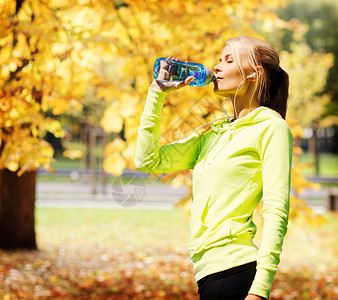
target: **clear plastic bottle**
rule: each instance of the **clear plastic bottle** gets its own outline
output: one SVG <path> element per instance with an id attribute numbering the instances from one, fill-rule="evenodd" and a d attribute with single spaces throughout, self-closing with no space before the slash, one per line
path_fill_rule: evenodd
<path id="1" fill-rule="evenodd" d="M 215 76 L 211 70 L 203 65 L 198 63 L 186 62 L 178 61 L 161 57 L 163 58 L 158 58 L 155 62 L 153 70 L 153 75 L 156 80 L 159 74 L 160 66 L 160 61 L 166 61 L 169 65 L 168 70 L 169 74 L 165 81 L 181 81 L 185 79 L 190 76 L 194 76 L 196 78 L 188 85 L 193 86 L 206 86 L 215 80 Z"/>

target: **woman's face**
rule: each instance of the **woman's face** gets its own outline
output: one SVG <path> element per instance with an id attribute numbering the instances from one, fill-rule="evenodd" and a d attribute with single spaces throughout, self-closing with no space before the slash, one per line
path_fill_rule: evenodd
<path id="1" fill-rule="evenodd" d="M 242 81 L 243 80 L 236 63 L 234 60 L 232 52 L 230 45 L 226 45 L 221 56 L 219 60 L 219 64 L 217 64 L 214 68 L 216 75 L 216 79 L 214 82 L 214 92 L 221 96 L 230 97 L 235 94 L 236 90 Z M 243 91 L 244 86 L 240 89 Z"/>

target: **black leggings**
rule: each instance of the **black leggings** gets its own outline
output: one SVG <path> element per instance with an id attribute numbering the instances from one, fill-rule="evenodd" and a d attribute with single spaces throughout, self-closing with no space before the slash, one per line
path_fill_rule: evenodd
<path id="1" fill-rule="evenodd" d="M 200 295 L 200 300 L 244 300 L 247 295 L 253 281 L 254 277 L 256 273 L 256 267 L 257 263 L 255 261 L 246 264 L 223 271 L 211 274 L 201 279 L 197 282 L 198 286 L 198 292 Z"/>

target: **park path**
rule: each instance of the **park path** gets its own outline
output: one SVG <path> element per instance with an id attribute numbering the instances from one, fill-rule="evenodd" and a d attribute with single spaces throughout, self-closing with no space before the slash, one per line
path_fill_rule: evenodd
<path id="1" fill-rule="evenodd" d="M 104 186 L 97 184 L 95 194 L 93 194 L 93 188 L 89 183 L 83 182 L 38 182 L 36 194 L 36 207 L 87 208 L 122 209 L 158 209 L 169 210 L 174 209 L 176 203 L 182 198 L 188 195 L 189 192 L 187 187 L 182 187 L 175 189 L 168 184 L 158 183 L 132 182 L 124 182 L 118 180 Z M 328 191 L 324 189 L 322 190 L 305 190 L 300 196 L 307 200 L 310 207 L 317 213 L 323 213 L 327 211 L 327 205 L 326 200 L 328 196 Z"/>
<path id="2" fill-rule="evenodd" d="M 99 208 L 154 209 L 161 209 L 168 210 L 173 209 L 175 204 L 183 197 L 188 195 L 189 191 L 186 187 L 181 187 L 177 189 L 172 188 L 170 185 L 157 183 L 148 184 L 142 182 L 130 182 L 128 183 L 116 182 L 108 184 L 104 187 L 98 183 L 96 187 L 96 193 L 93 195 L 93 188 L 89 183 L 79 182 L 70 183 L 54 182 L 38 182 L 36 193 L 36 206 L 53 207 L 66 207 Z"/>

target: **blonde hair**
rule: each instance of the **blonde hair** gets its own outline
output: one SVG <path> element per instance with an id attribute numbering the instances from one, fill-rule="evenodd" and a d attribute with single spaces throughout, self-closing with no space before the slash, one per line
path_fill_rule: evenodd
<path id="1" fill-rule="evenodd" d="M 239 36 L 227 40 L 225 44 L 230 46 L 232 50 L 234 60 L 242 77 L 243 80 L 254 72 L 259 75 L 259 65 L 265 70 L 260 76 L 257 76 L 251 98 L 257 93 L 260 105 L 268 107 L 276 111 L 285 119 L 287 107 L 287 103 L 289 84 L 289 76 L 279 65 L 280 62 L 278 54 L 272 46 L 266 42 L 260 39 L 248 36 Z M 202 129 L 201 133 L 203 134 L 210 130 L 213 121 L 198 127 Z M 251 74 L 246 71 L 249 68 L 244 68 L 244 65 L 249 67 Z M 225 117 L 219 119 L 227 119 Z"/>

